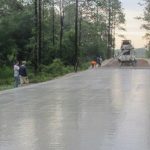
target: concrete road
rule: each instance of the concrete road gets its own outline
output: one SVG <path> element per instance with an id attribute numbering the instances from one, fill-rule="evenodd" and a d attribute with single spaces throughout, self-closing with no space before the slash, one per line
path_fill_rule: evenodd
<path id="1" fill-rule="evenodd" d="M 0 150 L 150 150 L 150 70 L 126 69 L 92 69 L 87 71 L 67 76 L 48 82 L 40 84 L 28 86 L 3 92 L 0 95 Z"/>

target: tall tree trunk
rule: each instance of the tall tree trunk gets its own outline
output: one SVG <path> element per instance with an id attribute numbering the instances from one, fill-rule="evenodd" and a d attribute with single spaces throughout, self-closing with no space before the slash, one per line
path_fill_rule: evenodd
<path id="1" fill-rule="evenodd" d="M 38 7 L 39 11 L 38 19 L 39 17 L 38 22 L 38 39 L 39 37 L 38 42 L 39 52 L 38 53 L 39 57 L 38 55 L 39 62 L 39 66 L 41 63 L 41 59 L 42 45 L 42 8 L 41 10 L 42 6 L 42 0 L 39 0 L 39 9 Z"/>
<path id="2" fill-rule="evenodd" d="M 53 47 L 55 44 L 55 1 L 53 0 L 53 14 L 52 18 L 53 16 L 52 21 L 53 19 L 52 24 L 52 28 L 53 42 Z"/>
<path id="3" fill-rule="evenodd" d="M 34 57 L 34 69 L 35 75 L 37 73 L 38 65 L 38 58 L 37 60 L 38 54 L 37 56 L 38 50 L 38 45 L 37 47 L 38 41 L 38 9 L 37 11 L 38 4 L 38 0 L 34 0 L 34 4 L 35 14 L 35 34 L 34 32 L 35 41 L 34 54 L 33 59 Z"/>
<path id="4" fill-rule="evenodd" d="M 80 14 L 79 27 L 79 46 L 81 46 L 82 36 L 82 11 L 81 9 Z"/>
<path id="5" fill-rule="evenodd" d="M 108 45 L 107 50 L 107 58 L 111 58 L 111 44 L 112 46 L 111 41 L 111 0 L 108 0 L 108 40 L 107 47 Z"/>
<path id="6" fill-rule="evenodd" d="M 97 0 L 96 11 L 96 24 L 97 38 L 97 45 L 99 42 L 99 38 L 100 40 L 99 36 L 100 38 L 99 25 L 99 11 L 98 2 Z"/>
<path id="7" fill-rule="evenodd" d="M 76 73 L 78 70 L 78 62 L 79 64 L 78 59 L 78 0 L 76 0 L 76 8 L 75 21 L 75 58 L 74 69 Z"/>
<path id="8" fill-rule="evenodd" d="M 115 22 L 116 18 L 116 15 L 114 13 L 113 18 L 113 31 L 112 35 L 113 39 L 112 41 L 113 53 L 112 51 L 113 55 L 112 53 L 113 57 L 115 54 L 115 43 L 116 37 L 115 39 L 116 33 L 116 20 Z M 114 11 L 115 11 L 115 10 L 114 9 Z"/>
<path id="9" fill-rule="evenodd" d="M 41 25 L 42 23 L 41 28 L 44 29 L 44 25 L 45 13 L 45 0 L 42 0 L 42 11 L 41 9 L 42 13 L 42 20 L 41 18 L 42 22 Z M 41 33 L 42 34 L 41 47 L 42 51 L 44 49 L 44 39 L 45 37 L 44 30 L 42 30 Z M 42 52 L 41 53 L 41 59 L 42 57 Z"/>
<path id="10" fill-rule="evenodd" d="M 64 21 L 64 15 L 63 4 L 63 0 L 60 0 L 60 58 L 62 58 L 62 41 L 63 35 Z"/>

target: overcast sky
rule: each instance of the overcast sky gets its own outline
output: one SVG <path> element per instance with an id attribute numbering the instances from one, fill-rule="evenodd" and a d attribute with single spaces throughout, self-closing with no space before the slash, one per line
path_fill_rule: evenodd
<path id="1" fill-rule="evenodd" d="M 141 22 L 141 21 L 135 19 L 135 17 L 140 16 L 141 16 L 143 12 L 142 7 L 138 5 L 138 2 L 141 2 L 141 0 L 119 0 L 122 2 L 122 6 L 124 9 L 125 14 L 126 18 L 126 25 L 125 23 L 126 32 L 118 31 L 117 32 L 118 34 L 122 34 L 123 33 L 125 35 L 126 39 L 130 39 L 132 42 L 135 48 L 140 48 L 145 46 L 145 42 L 143 38 L 144 34 L 144 30 L 140 29 L 142 23 Z M 122 39 L 116 37 L 116 48 L 120 48 L 121 42 Z"/>

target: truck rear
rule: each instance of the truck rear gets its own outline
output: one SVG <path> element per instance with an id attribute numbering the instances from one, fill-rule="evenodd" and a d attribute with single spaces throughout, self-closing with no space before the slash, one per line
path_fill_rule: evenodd
<path id="1" fill-rule="evenodd" d="M 134 49 L 132 45 L 130 40 L 123 40 L 121 46 L 121 53 L 118 57 L 118 60 L 122 67 L 122 65 L 130 65 L 134 66 L 136 64 L 136 60 L 134 52 Z"/>

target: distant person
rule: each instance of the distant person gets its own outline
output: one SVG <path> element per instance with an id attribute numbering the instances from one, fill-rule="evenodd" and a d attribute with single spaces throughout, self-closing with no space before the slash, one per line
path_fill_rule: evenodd
<path id="1" fill-rule="evenodd" d="M 91 65 L 93 69 L 94 68 L 96 67 L 96 61 L 92 60 L 94 61 L 91 61 Z"/>
<path id="2" fill-rule="evenodd" d="M 102 63 L 102 61 L 103 61 L 101 56 L 99 57 L 97 57 L 97 61 L 98 67 L 100 67 Z"/>
<path id="3" fill-rule="evenodd" d="M 17 61 L 14 65 L 13 70 L 14 68 L 14 80 L 15 84 L 14 82 L 14 87 L 18 87 L 20 83 L 19 74 L 19 68 L 20 70 L 19 66 L 19 62 Z"/>
<path id="4" fill-rule="evenodd" d="M 20 65 L 19 73 L 20 77 L 20 81 L 21 85 L 26 84 L 30 83 L 29 82 L 27 74 L 26 66 L 26 62 L 24 61 L 23 60 L 21 67 Z"/>
<path id="5" fill-rule="evenodd" d="M 101 56 L 100 57 L 100 62 L 102 66 L 102 64 L 103 60 Z"/>

